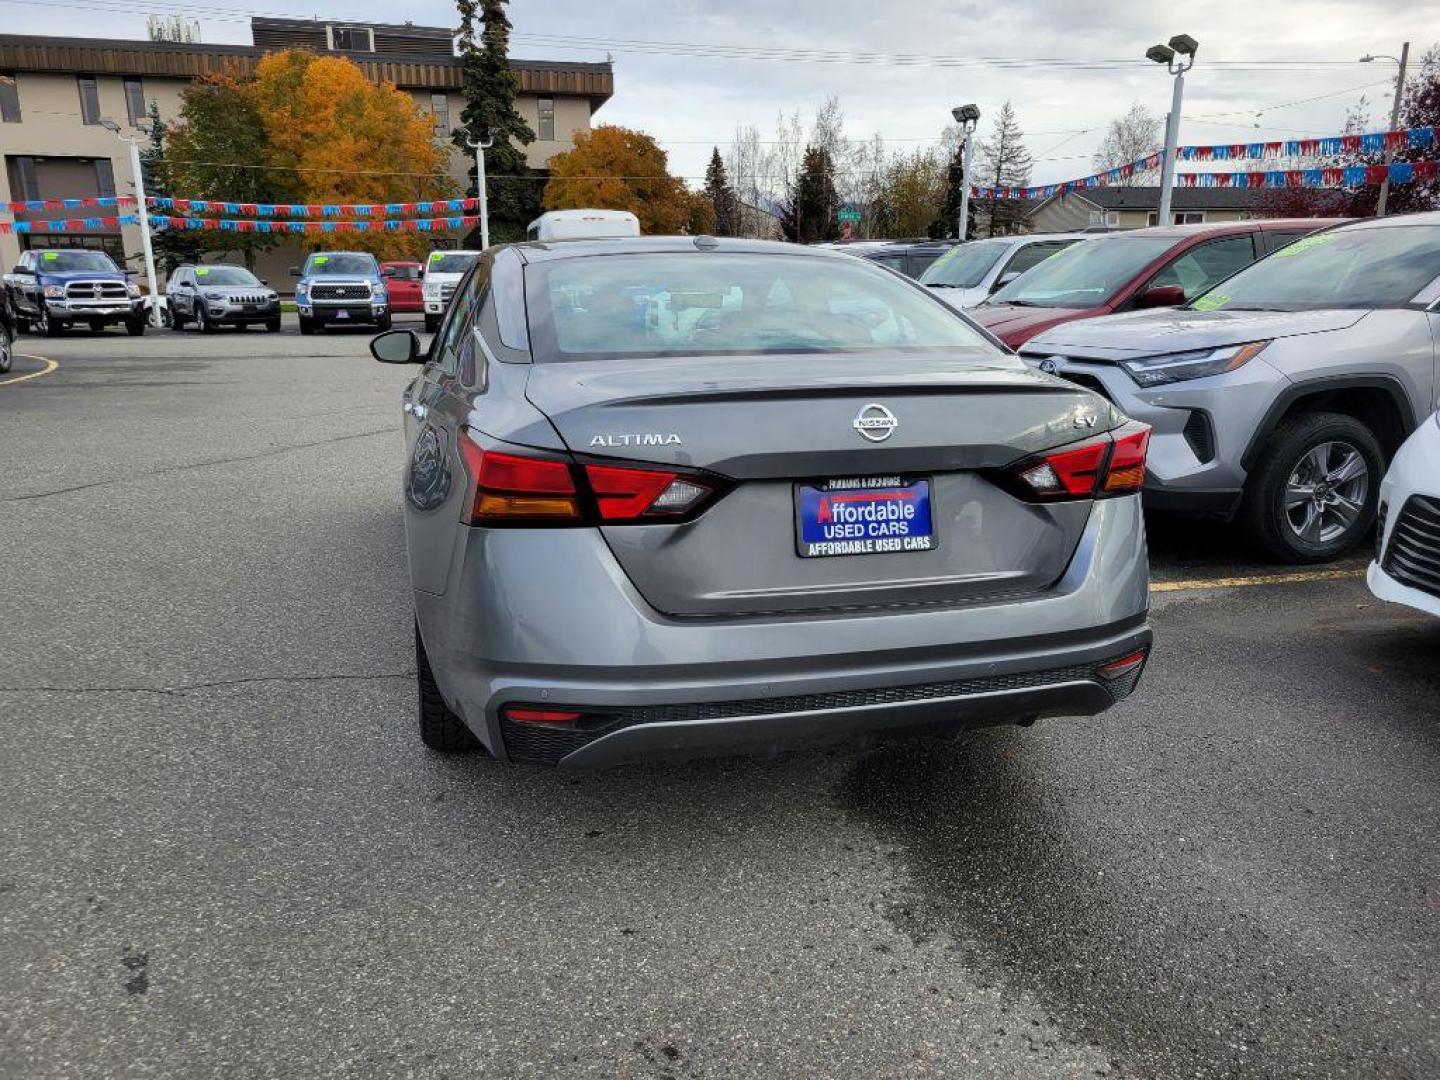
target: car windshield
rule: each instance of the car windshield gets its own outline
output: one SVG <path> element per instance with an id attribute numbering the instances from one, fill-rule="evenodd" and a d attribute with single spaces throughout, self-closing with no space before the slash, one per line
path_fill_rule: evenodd
<path id="1" fill-rule="evenodd" d="M 225 266 L 196 267 L 195 272 L 197 281 L 201 286 L 210 285 L 235 286 L 252 286 L 257 287 L 263 284 L 251 272 L 241 267 Z"/>
<path id="2" fill-rule="evenodd" d="M 37 264 L 41 272 L 62 272 L 85 271 L 119 273 L 118 269 L 109 256 L 102 252 L 79 250 L 45 251 L 40 253 Z"/>
<path id="3" fill-rule="evenodd" d="M 1440 274 L 1440 227 L 1427 225 L 1339 229 L 1304 237 L 1228 279 L 1191 303 L 1195 310 L 1231 309 L 1292 310 L 1328 308 L 1377 308 L 1404 305 Z"/>
<path id="4" fill-rule="evenodd" d="M 433 253 L 427 264 L 426 273 L 461 274 L 468 270 L 478 256 L 473 253 Z"/>
<path id="5" fill-rule="evenodd" d="M 1124 288 L 1147 264 L 1181 241 L 1173 237 L 1115 238 L 1079 242 L 1060 251 L 993 295 L 989 303 L 1061 308 L 1084 308 L 1106 303 Z"/>
<path id="6" fill-rule="evenodd" d="M 717 353 L 743 354 L 973 349 L 992 354 L 997 363 L 1005 359 L 974 327 L 923 291 L 860 260 L 771 254 L 685 252 L 568 258 L 527 268 L 527 307 L 537 360 L 564 360 L 616 356 L 678 356 Z"/>
<path id="7" fill-rule="evenodd" d="M 308 259 L 304 269 L 304 275 L 311 276 L 338 274 L 368 276 L 378 275 L 378 264 L 373 256 L 365 253 L 337 253 L 335 254 L 314 254 Z"/>
<path id="8" fill-rule="evenodd" d="M 1011 242 L 1002 240 L 969 242 L 952 248 L 926 269 L 919 279 L 926 286 L 944 286 L 960 288 L 969 288 L 979 285 L 986 274 L 1011 247 Z"/>

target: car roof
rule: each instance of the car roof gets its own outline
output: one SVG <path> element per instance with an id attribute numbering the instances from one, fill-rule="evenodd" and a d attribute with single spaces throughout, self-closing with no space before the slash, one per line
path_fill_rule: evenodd
<path id="1" fill-rule="evenodd" d="M 1241 234 L 1258 231 L 1282 231 L 1300 228 L 1316 231 L 1347 223 L 1354 219 L 1340 217 L 1336 218 L 1269 218 L 1217 223 L 1153 226 L 1104 234 L 1091 234 L 1091 239 L 1122 239 L 1138 237 L 1174 238 L 1178 239 Z"/>
<path id="2" fill-rule="evenodd" d="M 642 236 L 636 237 L 585 238 L 521 242 L 508 246 L 529 263 L 534 263 L 594 255 L 676 253 L 697 251 L 765 254 L 851 261 L 855 256 L 845 253 L 844 248 L 823 248 L 784 242 L 701 236 Z"/>
<path id="3" fill-rule="evenodd" d="M 1440 211 L 1427 211 L 1376 218 L 1367 218 L 1348 221 L 1344 226 L 1347 230 L 1375 228 L 1389 228 L 1411 226 L 1440 226 Z"/>

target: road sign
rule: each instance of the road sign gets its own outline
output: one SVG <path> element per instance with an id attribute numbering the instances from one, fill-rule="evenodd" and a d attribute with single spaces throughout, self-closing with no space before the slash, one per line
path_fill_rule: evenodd
<path id="1" fill-rule="evenodd" d="M 858 222 L 861 218 L 861 213 L 857 210 L 843 209 L 838 211 L 837 216 L 837 220 L 841 222 Z"/>

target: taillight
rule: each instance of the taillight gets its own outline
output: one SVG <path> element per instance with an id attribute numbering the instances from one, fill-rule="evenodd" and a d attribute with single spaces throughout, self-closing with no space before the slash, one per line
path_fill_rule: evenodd
<path id="1" fill-rule="evenodd" d="M 582 714 L 576 711 L 531 707 L 504 706 L 501 715 L 514 722 L 527 724 L 571 726 L 581 719 Z"/>
<path id="2" fill-rule="evenodd" d="M 484 450 L 462 433 L 459 439 L 459 448 L 475 488 L 470 521 L 479 524 L 497 524 L 579 522 L 582 518 L 576 486 L 567 462 Z"/>
<path id="3" fill-rule="evenodd" d="M 600 517 L 606 521 L 621 521 L 680 516 L 693 509 L 712 493 L 713 489 L 697 479 L 673 472 L 616 466 L 587 464 L 583 469 L 594 493 Z"/>
<path id="4" fill-rule="evenodd" d="M 719 479 L 651 468 L 593 464 L 576 466 L 565 460 L 485 449 L 462 433 L 458 447 L 475 488 L 470 522 L 483 525 L 617 523 L 680 519 L 702 508 L 719 490 Z"/>
<path id="5" fill-rule="evenodd" d="M 1007 470 L 1013 488 L 1026 498 L 1049 501 L 1069 499 L 1110 497 L 1138 492 L 1143 485 L 1145 460 L 1151 429 L 1146 425 L 1132 421 L 1110 433 L 1028 459 Z"/>

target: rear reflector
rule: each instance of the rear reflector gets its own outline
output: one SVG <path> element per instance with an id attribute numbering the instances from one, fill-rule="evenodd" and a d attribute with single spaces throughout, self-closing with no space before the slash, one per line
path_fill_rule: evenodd
<path id="1" fill-rule="evenodd" d="M 1108 680 L 1113 680 L 1121 678 L 1133 672 L 1144 664 L 1148 654 L 1147 650 L 1139 650 L 1131 654 L 1099 666 L 1096 671 L 1101 678 Z"/>
<path id="2" fill-rule="evenodd" d="M 1026 460 L 1008 470 L 1009 486 L 1027 499 L 1052 500 L 1107 497 L 1137 493 L 1143 485 L 1145 460 L 1151 428 L 1133 420 L 1112 432 Z"/>
<path id="3" fill-rule="evenodd" d="M 580 719 L 583 714 L 573 711 L 507 706 L 502 709 L 503 716 L 513 722 L 529 724 L 569 725 Z"/>

